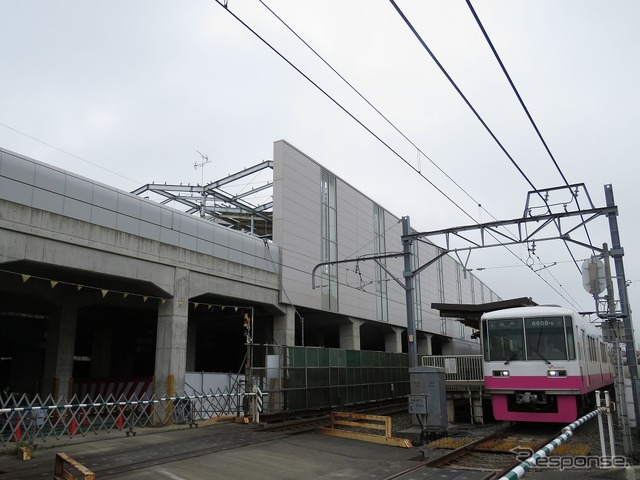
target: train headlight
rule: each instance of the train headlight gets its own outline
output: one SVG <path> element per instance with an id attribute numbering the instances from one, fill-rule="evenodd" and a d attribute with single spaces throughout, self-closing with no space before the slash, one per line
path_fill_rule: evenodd
<path id="1" fill-rule="evenodd" d="M 493 376 L 493 377 L 506 378 L 510 376 L 510 374 L 508 370 L 495 370 L 492 372 Z"/>
<path id="2" fill-rule="evenodd" d="M 552 370 L 548 370 L 547 372 L 547 376 L 550 377 L 565 377 L 568 375 L 567 374 L 566 370 L 561 370 L 556 369 Z"/>

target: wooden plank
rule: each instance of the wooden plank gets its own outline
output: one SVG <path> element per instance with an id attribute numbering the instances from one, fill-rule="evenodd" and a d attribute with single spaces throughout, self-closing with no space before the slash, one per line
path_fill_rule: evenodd
<path id="1" fill-rule="evenodd" d="M 365 414 L 345 412 L 332 412 L 331 416 L 338 417 L 342 417 L 354 419 L 358 419 L 378 421 L 384 421 L 390 417 L 385 416 Z"/>
<path id="2" fill-rule="evenodd" d="M 372 443 L 381 444 L 405 448 L 412 448 L 411 442 L 407 439 L 393 437 L 389 437 L 364 433 L 321 427 L 315 430 L 316 432 L 325 435 L 334 436 L 338 437 L 370 442 Z"/>
<path id="3" fill-rule="evenodd" d="M 386 427 L 385 425 L 369 423 L 359 422 L 344 421 L 340 420 L 335 420 L 332 425 L 343 426 L 347 426 L 359 428 L 367 428 L 369 429 L 385 431 Z"/>
<path id="4" fill-rule="evenodd" d="M 70 473 L 65 470 L 64 466 L 67 464 L 78 471 L 82 476 L 82 480 L 95 480 L 95 474 L 90 470 L 64 453 L 57 453 L 56 455 L 54 467 L 54 480 L 76 480 L 76 478 Z"/>
<path id="5" fill-rule="evenodd" d="M 199 424 L 205 426 L 215 423 L 227 421 L 232 422 L 241 423 L 241 421 L 236 421 L 236 419 L 241 418 L 234 415 L 227 415 L 229 416 L 224 416 L 212 417 L 208 419 L 198 421 Z"/>
<path id="6" fill-rule="evenodd" d="M 335 436 L 401 447 L 406 448 L 412 448 L 411 442 L 406 439 L 392 437 L 392 427 L 391 418 L 387 416 L 372 415 L 346 412 L 332 412 L 330 416 L 331 418 L 332 428 L 320 428 L 316 430 L 318 433 Z M 335 428 L 336 426 L 347 427 L 377 431 L 383 431 L 384 434 L 358 432 Z"/>

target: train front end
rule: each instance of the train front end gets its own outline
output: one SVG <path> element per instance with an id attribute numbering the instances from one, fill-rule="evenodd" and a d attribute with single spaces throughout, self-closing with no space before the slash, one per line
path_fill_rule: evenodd
<path id="1" fill-rule="evenodd" d="M 484 314 L 481 323 L 484 356 L 483 371 L 486 391 L 491 395 L 493 414 L 496 420 L 527 422 L 556 422 L 569 423 L 578 418 L 578 399 L 584 389 L 579 363 L 576 359 L 574 332 L 574 315 L 570 310 L 554 307 L 525 307 Z"/>

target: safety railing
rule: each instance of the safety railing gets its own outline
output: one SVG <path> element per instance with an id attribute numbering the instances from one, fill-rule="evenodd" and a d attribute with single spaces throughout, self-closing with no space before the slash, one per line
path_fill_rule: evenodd
<path id="1" fill-rule="evenodd" d="M 439 356 L 431 355 L 424 355 L 422 358 L 421 366 L 442 367 L 445 371 L 445 380 L 450 381 L 479 382 L 483 380 L 482 365 L 482 355 L 443 355 Z"/>
<path id="2" fill-rule="evenodd" d="M 554 462 L 554 467 L 560 466 L 561 470 L 569 468 L 576 467 L 582 470 L 588 469 L 603 469 L 628 466 L 626 457 L 616 455 L 613 440 L 612 420 L 611 413 L 615 406 L 609 399 L 609 394 L 605 391 L 605 405 L 597 408 L 563 428 L 561 434 L 536 452 L 531 450 L 527 453 L 528 457 L 498 480 L 515 480 L 522 477 L 535 466 L 539 466 L 545 462 L 555 449 L 571 438 L 577 428 L 593 418 L 598 417 L 601 446 L 601 456 L 583 457 L 579 458 L 573 457 L 562 458 L 558 462 Z M 609 427 L 610 451 L 608 455 L 604 443 L 605 436 L 602 421 L 602 414 L 607 414 Z M 596 390 L 596 401 L 600 406 L 600 392 Z"/>
<path id="3" fill-rule="evenodd" d="M 134 395 L 127 398 L 123 396 L 116 398 L 112 396 L 91 398 L 87 396 L 81 398 L 74 396 L 68 401 L 62 397 L 55 399 L 50 396 L 42 399 L 37 395 L 31 398 L 24 395 L 19 398 L 11 398 L 0 404 L 0 445 L 5 447 L 11 442 L 32 444 L 60 438 L 114 431 L 126 431 L 127 436 L 135 434 L 137 429 L 149 426 L 167 426 L 176 423 L 193 425 L 197 422 L 221 416 L 238 416 L 245 413 L 249 404 L 249 398 L 256 395 L 256 392 L 245 393 L 218 390 L 200 394 L 165 396 L 159 397 L 144 395 L 139 398 Z"/>

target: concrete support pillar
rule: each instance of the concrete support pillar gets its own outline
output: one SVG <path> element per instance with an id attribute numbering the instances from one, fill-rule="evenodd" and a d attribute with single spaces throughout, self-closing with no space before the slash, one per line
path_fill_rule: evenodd
<path id="1" fill-rule="evenodd" d="M 293 307 L 287 305 L 285 315 L 274 315 L 273 322 L 273 330 L 274 340 L 276 344 L 280 345 L 295 346 L 295 312 Z"/>
<path id="2" fill-rule="evenodd" d="M 111 359 L 112 351 L 113 329 L 112 325 L 105 323 L 100 323 L 94 330 L 92 345 L 91 364 L 91 377 L 108 377 L 111 373 Z"/>
<path id="3" fill-rule="evenodd" d="M 155 369 L 156 395 L 161 396 L 165 394 L 184 391 L 187 353 L 188 310 L 189 306 L 189 270 L 176 268 L 175 273 L 174 297 L 160 304 L 158 315 L 156 347 Z"/>
<path id="4" fill-rule="evenodd" d="M 70 301 L 64 303 L 57 315 L 52 315 L 49 322 L 47 334 L 47 341 L 43 377 L 42 394 L 51 393 L 56 398 L 62 395 L 69 399 L 73 372 L 73 359 L 75 347 L 77 316 L 77 306 Z"/>
<path id="5" fill-rule="evenodd" d="M 393 331 L 385 335 L 385 352 L 390 353 L 402 353 L 402 328 L 396 327 L 392 327 Z"/>
<path id="6" fill-rule="evenodd" d="M 432 334 L 424 334 L 420 333 L 418 341 L 418 353 L 421 355 L 432 355 Z"/>
<path id="7" fill-rule="evenodd" d="M 340 348 L 350 350 L 360 350 L 360 328 L 364 321 L 354 319 L 350 319 L 350 323 L 345 325 L 341 325 L 339 330 L 340 340 Z"/>

